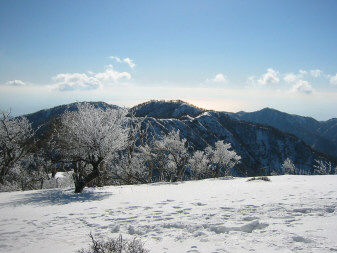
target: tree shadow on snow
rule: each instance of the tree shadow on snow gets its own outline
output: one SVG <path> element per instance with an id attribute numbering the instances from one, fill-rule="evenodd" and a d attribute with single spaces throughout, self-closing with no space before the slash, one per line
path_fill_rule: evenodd
<path id="1" fill-rule="evenodd" d="M 86 190 L 79 194 L 75 194 L 73 189 L 62 190 L 60 189 L 53 189 L 49 190 L 33 191 L 26 194 L 19 195 L 14 198 L 9 202 L 5 203 L 1 203 L 0 206 L 10 206 L 14 207 L 22 205 L 34 205 L 38 206 L 59 205 L 67 205 L 65 204 L 84 202 L 99 201 L 104 199 L 112 195 L 112 193 L 106 192 L 100 192 L 96 191 Z"/>

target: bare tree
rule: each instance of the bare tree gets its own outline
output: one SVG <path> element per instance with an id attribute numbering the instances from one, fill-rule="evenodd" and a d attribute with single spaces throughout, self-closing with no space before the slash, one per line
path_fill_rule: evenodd
<path id="1" fill-rule="evenodd" d="M 126 110 L 122 109 L 110 109 L 104 110 L 100 108 L 96 108 L 92 105 L 88 103 L 82 103 L 77 105 L 79 111 L 67 112 L 62 116 L 60 129 L 57 130 L 57 141 L 64 156 L 68 161 L 73 163 L 74 169 L 74 173 L 75 193 L 80 193 L 86 185 L 100 175 L 100 167 L 112 157 L 113 153 L 121 150 L 127 147 L 129 127 L 127 123 Z"/>

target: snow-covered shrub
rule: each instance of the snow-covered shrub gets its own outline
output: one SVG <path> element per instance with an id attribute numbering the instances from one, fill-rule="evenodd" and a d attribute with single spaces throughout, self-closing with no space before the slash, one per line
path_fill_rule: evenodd
<path id="1" fill-rule="evenodd" d="M 200 151 L 198 150 L 196 151 L 195 151 L 191 158 L 189 160 L 188 164 L 190 168 L 193 173 L 193 177 L 194 179 L 198 179 L 207 178 L 209 174 L 209 162 L 210 162 L 207 156 L 204 151 Z"/>
<path id="2" fill-rule="evenodd" d="M 224 141 L 217 141 L 214 148 L 210 147 L 210 146 L 206 148 L 206 152 L 209 158 L 214 165 L 215 166 L 214 171 L 214 175 L 215 177 L 224 176 L 229 176 L 231 175 L 231 171 L 230 171 L 235 165 L 239 163 L 241 158 L 234 150 L 230 150 L 231 148 L 231 144 L 229 143 L 224 143 Z"/>
<path id="3" fill-rule="evenodd" d="M 330 162 L 326 162 L 322 160 L 317 160 L 316 158 L 315 163 L 317 163 L 313 165 L 314 169 L 314 174 L 319 175 L 325 175 L 330 173 L 331 170 L 332 172 L 332 167 Z"/>
<path id="4" fill-rule="evenodd" d="M 283 162 L 282 167 L 284 175 L 285 174 L 289 174 L 291 175 L 296 174 L 296 168 L 291 159 L 289 158 L 285 158 L 287 159 Z"/>
<path id="5" fill-rule="evenodd" d="M 106 175 L 109 179 L 120 181 L 120 184 L 131 184 L 148 183 L 149 173 L 147 166 L 145 164 L 144 156 L 143 158 L 139 153 L 135 153 L 130 155 L 126 152 L 120 152 L 119 154 L 115 154 L 114 158 L 108 167 Z"/>
<path id="6" fill-rule="evenodd" d="M 172 131 L 166 135 L 163 135 L 162 139 L 154 141 L 154 148 L 157 154 L 162 156 L 165 160 L 165 169 L 169 176 L 171 180 L 175 181 L 178 180 L 183 180 L 189 156 L 188 147 L 188 143 L 186 139 L 180 139 L 180 130 L 177 131 Z"/>
<path id="7" fill-rule="evenodd" d="M 119 152 L 115 153 L 109 166 L 108 173 L 112 179 L 120 181 L 123 184 L 131 184 L 146 183 L 152 181 L 148 178 L 152 177 L 152 171 L 148 169 L 146 164 L 150 158 L 149 158 L 147 153 L 143 152 L 147 141 L 147 130 L 148 126 L 143 124 L 144 129 L 142 126 L 142 120 L 130 115 L 130 118 L 128 122 L 129 127 L 128 132 L 127 144 L 125 149 Z"/>
<path id="8" fill-rule="evenodd" d="M 275 170 L 271 171 L 270 175 L 273 176 L 278 176 L 279 174 L 279 172 Z"/>
<path id="9" fill-rule="evenodd" d="M 27 154 L 24 158 L 20 159 L 20 162 L 16 163 L 6 175 L 4 178 L 4 183 L 0 184 L 0 191 L 22 191 L 29 190 L 42 189 L 44 180 L 46 179 L 46 176 L 35 163 L 35 158 L 32 154 Z"/>
<path id="10" fill-rule="evenodd" d="M 148 250 L 144 248 L 144 243 L 142 243 L 140 239 L 135 238 L 131 240 L 123 239 L 121 235 L 117 238 L 110 238 L 105 241 L 96 239 L 91 233 L 90 235 L 91 241 L 92 241 L 90 246 L 89 249 L 83 249 L 76 252 L 79 253 L 146 253 L 150 252 Z"/>

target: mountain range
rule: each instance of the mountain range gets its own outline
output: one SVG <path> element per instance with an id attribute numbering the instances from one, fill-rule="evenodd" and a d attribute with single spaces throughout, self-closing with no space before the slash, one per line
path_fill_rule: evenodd
<path id="1" fill-rule="evenodd" d="M 152 100 L 129 109 L 135 116 L 141 118 L 152 126 L 151 131 L 155 131 L 157 135 L 166 134 L 172 130 L 180 130 L 181 137 L 186 138 L 193 150 L 201 150 L 219 140 L 231 143 L 234 150 L 242 157 L 241 162 L 236 168 L 236 174 L 252 176 L 263 174 L 268 174 L 272 171 L 281 171 L 281 165 L 288 156 L 293 162 L 298 170 L 312 172 L 316 160 L 331 161 L 333 165 L 337 165 L 337 118 L 326 121 L 317 121 L 312 118 L 292 115 L 268 108 L 253 113 L 241 112 L 235 113 L 211 111 L 200 108 L 179 100 L 171 101 L 162 101 Z M 31 121 L 34 128 L 41 126 L 39 131 L 43 132 L 45 127 L 54 119 L 62 114 L 67 110 L 76 110 L 77 106 L 73 103 L 39 111 L 25 116 Z M 117 106 L 101 102 L 90 102 L 97 107 L 106 108 L 117 108 Z"/>

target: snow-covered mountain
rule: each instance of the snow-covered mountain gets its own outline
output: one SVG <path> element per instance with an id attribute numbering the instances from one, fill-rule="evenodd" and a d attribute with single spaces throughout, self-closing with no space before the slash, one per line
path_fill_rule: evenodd
<path id="1" fill-rule="evenodd" d="M 206 111 L 189 104 L 182 101 L 150 101 L 145 103 L 138 105 L 130 109 L 136 117 L 141 117 L 152 125 L 150 129 L 160 135 L 165 134 L 172 130 L 180 130 L 181 137 L 186 138 L 191 146 L 196 150 L 202 150 L 208 145 L 214 145 L 215 141 L 222 140 L 231 143 L 234 150 L 242 157 L 241 162 L 237 167 L 237 175 L 257 175 L 280 169 L 283 162 L 288 156 L 299 170 L 311 171 L 316 160 L 330 160 L 333 164 L 337 163 L 335 159 L 316 151 L 293 134 L 286 133 L 279 130 L 274 127 L 246 121 L 240 119 L 239 115 L 229 114 L 225 112 Z M 75 104 L 70 104 L 57 107 L 47 110 L 43 110 L 33 114 L 27 115 L 28 119 L 32 121 L 35 127 L 42 124 L 45 126 L 54 118 L 61 115 L 66 110 L 72 110 L 76 109 Z M 94 102 L 95 106 L 106 108 L 114 108 L 115 106 L 100 102 Z M 299 116 L 292 116 L 299 122 L 303 119 Z M 311 128 L 304 123 L 302 123 L 303 129 Z M 331 128 L 327 128 L 326 132 L 332 135 Z M 307 119 L 311 122 L 317 122 L 312 119 Z"/>
<path id="2" fill-rule="evenodd" d="M 278 129 L 268 126 L 236 119 L 224 112 L 207 111 L 202 109 L 197 108 L 181 101 L 151 101 L 146 103 L 139 105 L 131 109 L 137 117 L 145 117 L 154 127 L 157 133 L 163 132 L 166 133 L 174 129 L 180 129 L 182 137 L 186 138 L 196 149 L 203 149 L 208 145 L 214 145 L 215 141 L 222 140 L 232 143 L 233 147 L 242 158 L 241 166 L 237 166 L 240 174 L 256 175 L 261 173 L 261 169 L 267 172 L 280 169 L 282 163 L 288 157 L 293 161 L 296 167 L 302 170 L 309 171 L 312 169 L 315 159 L 329 159 L 328 157 L 315 151 L 294 135 L 279 131 Z M 158 112 L 165 112 L 164 117 Z"/>
<path id="3" fill-rule="evenodd" d="M 232 113 L 228 113 L 228 115 L 236 119 L 267 125 L 296 136 L 304 141 L 313 148 L 318 151 L 337 157 L 337 119 L 333 119 L 326 121 L 318 121 L 310 117 L 304 117 L 296 115 L 292 115 L 269 108 L 266 108 L 259 111 L 249 113 L 245 112 Z"/>

